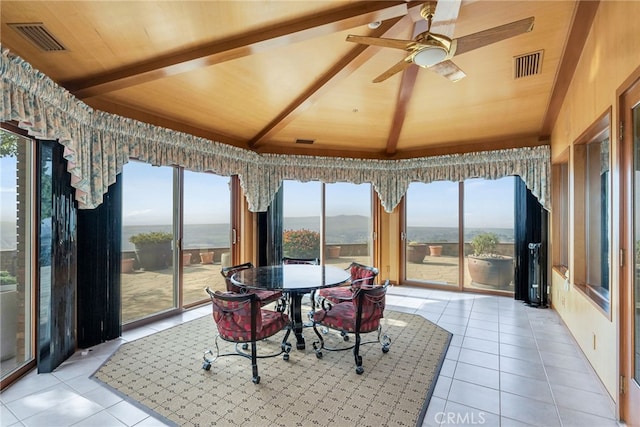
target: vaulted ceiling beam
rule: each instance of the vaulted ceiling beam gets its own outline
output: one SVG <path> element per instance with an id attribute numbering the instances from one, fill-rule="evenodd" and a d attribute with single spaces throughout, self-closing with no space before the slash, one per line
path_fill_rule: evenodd
<path id="1" fill-rule="evenodd" d="M 407 5 L 414 2 L 398 1 L 378 1 L 372 2 L 360 1 L 323 13 L 268 26 L 250 33 L 215 41 L 193 49 L 186 50 L 130 65 L 84 79 L 62 82 L 62 85 L 80 99 L 89 98 L 118 90 L 242 57 L 276 47 L 287 45 L 364 25 L 376 21 L 384 21 L 407 14 Z"/>
<path id="2" fill-rule="evenodd" d="M 248 146 L 254 149 L 279 131 L 312 105 L 324 94 L 356 70 L 372 57 L 380 48 L 366 45 L 357 45 L 335 64 L 307 90 L 301 94 L 248 142 Z M 369 36 L 376 37 L 389 36 L 396 33 L 410 23 L 410 17 L 396 18 L 383 22 L 381 26 L 372 32 Z"/>

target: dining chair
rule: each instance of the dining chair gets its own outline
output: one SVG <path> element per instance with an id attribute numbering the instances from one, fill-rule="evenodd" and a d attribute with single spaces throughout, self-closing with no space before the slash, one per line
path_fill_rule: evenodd
<path id="1" fill-rule="evenodd" d="M 320 263 L 319 259 L 317 258 L 301 258 L 287 257 L 283 257 L 282 259 L 282 263 L 285 264 L 293 264 L 314 265 L 319 265 Z"/>
<path id="2" fill-rule="evenodd" d="M 353 350 L 357 374 L 362 374 L 364 370 L 360 353 L 360 346 L 364 344 L 381 343 L 383 353 L 388 353 L 392 341 L 387 334 L 382 335 L 381 320 L 384 316 L 386 293 L 389 283 L 387 279 L 383 285 L 366 284 L 359 287 L 349 296 L 341 299 L 340 303 L 334 304 L 325 302 L 322 307 L 313 313 L 313 329 L 319 340 L 314 341 L 313 345 L 317 358 L 323 358 L 322 350 L 335 351 Z M 325 340 L 316 327 L 319 325 L 346 333 L 355 335 L 355 343 L 350 346 L 330 348 L 325 345 Z M 361 334 L 364 334 L 377 331 L 377 338 L 373 340 L 362 342 Z"/>
<path id="3" fill-rule="evenodd" d="M 350 298 L 354 291 L 363 285 L 373 285 L 379 272 L 377 268 L 354 262 L 353 262 L 346 268 L 350 273 L 351 278 L 350 282 L 347 286 L 343 286 L 332 288 L 320 289 L 318 292 L 319 301 L 316 302 L 321 306 L 323 299 L 335 304 Z"/>
<path id="4" fill-rule="evenodd" d="M 204 361 L 202 366 L 204 370 L 210 370 L 212 363 L 219 357 L 237 355 L 251 359 L 252 369 L 252 380 L 255 384 L 259 384 L 260 380 L 257 363 L 257 358 L 275 357 L 284 353 L 283 359 L 288 361 L 291 346 L 282 341 L 279 351 L 264 355 L 257 355 L 257 342 L 274 335 L 282 330 L 289 324 L 289 318 L 286 313 L 261 308 L 261 303 L 256 293 L 249 293 L 241 294 L 230 292 L 213 291 L 207 287 L 206 291 L 212 300 L 212 313 L 218 332 L 214 342 L 216 349 L 215 357 L 211 358 L 206 356 L 213 356 L 213 350 L 206 350 L 203 356 Z M 218 337 L 229 342 L 236 343 L 235 352 L 221 353 L 218 344 Z M 238 344 L 250 344 L 250 353 L 238 347 Z"/>
<path id="5" fill-rule="evenodd" d="M 286 304 L 283 293 L 280 291 L 260 290 L 256 289 L 249 289 L 235 285 L 231 280 L 231 276 L 237 272 L 247 269 L 254 268 L 253 264 L 249 262 L 241 264 L 222 268 L 221 273 L 225 280 L 227 291 L 240 294 L 249 293 L 253 293 L 257 295 L 262 307 L 273 302 L 277 302 L 277 311 L 284 311 L 286 307 Z"/>

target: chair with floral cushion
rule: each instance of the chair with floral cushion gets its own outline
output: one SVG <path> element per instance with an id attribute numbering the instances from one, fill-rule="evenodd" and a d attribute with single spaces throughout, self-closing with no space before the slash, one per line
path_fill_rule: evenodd
<path id="1" fill-rule="evenodd" d="M 234 284 L 231 280 L 231 276 L 237 272 L 245 269 L 249 269 L 254 267 L 250 261 L 246 263 L 222 268 L 221 273 L 225 280 L 227 291 L 240 294 L 247 293 L 255 293 L 258 297 L 262 306 L 266 305 L 273 302 L 277 302 L 277 311 L 284 311 L 286 307 L 284 296 L 281 291 L 260 290 L 243 288 Z"/>
<path id="2" fill-rule="evenodd" d="M 283 359 L 287 361 L 291 347 L 283 341 L 278 352 L 262 355 L 257 355 L 257 342 L 274 335 L 279 332 L 289 324 L 289 316 L 285 313 L 261 308 L 261 303 L 256 293 L 241 294 L 230 292 L 213 291 L 209 288 L 205 288 L 212 301 L 212 315 L 218 331 L 215 341 L 216 353 L 212 359 L 206 356 L 213 356 L 213 351 L 209 350 L 204 353 L 203 369 L 210 370 L 212 363 L 219 357 L 237 355 L 251 359 L 253 382 L 258 385 L 260 381 L 257 363 L 258 358 L 274 357 L 284 353 Z M 218 337 L 226 341 L 236 343 L 235 352 L 221 354 L 218 344 Z M 238 344 L 250 344 L 250 352 L 239 349 Z"/>
<path id="3" fill-rule="evenodd" d="M 318 303 L 321 304 L 323 299 L 336 304 L 346 299 L 350 298 L 354 291 L 363 285 L 373 285 L 378 274 L 378 269 L 374 267 L 369 266 L 354 262 L 353 262 L 346 268 L 350 273 L 351 279 L 349 285 L 333 288 L 320 289 L 318 292 L 319 299 Z"/>
<path id="4" fill-rule="evenodd" d="M 340 302 L 334 305 L 325 300 L 321 309 L 315 311 L 313 315 L 314 324 L 313 325 L 314 331 L 319 339 L 312 344 L 318 358 L 323 356 L 322 350 L 339 351 L 353 349 L 357 374 L 362 374 L 364 370 L 360 353 L 360 345 L 374 343 L 381 343 L 383 353 L 387 353 L 391 344 L 391 340 L 386 334 L 382 335 L 381 320 L 384 316 L 386 292 L 389 283 L 388 279 L 384 285 L 363 285 L 357 288 L 352 294 L 345 298 L 339 298 Z M 316 324 L 355 335 L 355 343 L 347 347 L 331 348 L 327 347 L 321 333 L 317 330 Z M 377 332 L 376 340 L 361 342 L 361 334 Z"/>

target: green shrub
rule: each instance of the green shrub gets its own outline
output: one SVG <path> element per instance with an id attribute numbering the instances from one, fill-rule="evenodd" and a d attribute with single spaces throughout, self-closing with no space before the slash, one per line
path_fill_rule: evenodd
<path id="1" fill-rule="evenodd" d="M 474 256 L 480 256 L 493 255 L 496 253 L 496 249 L 499 242 L 499 238 L 495 233 L 489 232 L 477 234 L 472 240 L 471 245 L 474 251 Z"/>
<path id="2" fill-rule="evenodd" d="M 15 276 L 10 275 L 8 271 L 0 271 L 0 285 L 13 285 L 17 284 L 17 280 Z"/>
<path id="3" fill-rule="evenodd" d="M 172 241 L 173 237 L 172 233 L 164 232 L 151 232 L 147 233 L 142 233 L 134 235 L 129 238 L 129 241 L 134 244 L 155 243 L 169 242 Z"/>
<path id="4" fill-rule="evenodd" d="M 320 254 L 320 233 L 305 229 L 299 230 L 285 230 L 283 234 L 283 251 L 285 256 L 305 258 L 319 258 Z"/>

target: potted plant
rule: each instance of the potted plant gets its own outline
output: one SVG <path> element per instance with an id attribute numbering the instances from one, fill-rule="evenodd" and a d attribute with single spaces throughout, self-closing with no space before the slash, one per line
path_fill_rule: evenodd
<path id="1" fill-rule="evenodd" d="M 173 234 L 166 232 L 149 232 L 134 235 L 130 237 L 129 241 L 135 245 L 135 251 L 140 267 L 146 270 L 156 270 L 168 267 L 171 263 L 171 256 L 172 250 L 171 243 L 173 239 Z"/>
<path id="2" fill-rule="evenodd" d="M 213 264 L 214 260 L 214 256 L 215 252 L 211 251 L 207 251 L 209 252 L 201 252 L 199 253 L 201 261 L 201 264 Z"/>
<path id="3" fill-rule="evenodd" d="M 430 255 L 431 256 L 436 257 L 440 257 L 442 253 L 443 246 L 441 245 L 429 245 Z"/>
<path id="4" fill-rule="evenodd" d="M 477 284 L 485 285 L 499 289 L 504 289 L 508 287 L 512 280 L 513 276 L 513 257 L 502 255 L 496 253 L 497 246 L 499 242 L 499 238 L 495 233 L 485 232 L 477 235 L 472 239 L 471 243 L 474 253 L 468 256 L 468 267 L 471 280 Z"/>
<path id="5" fill-rule="evenodd" d="M 341 246 L 327 246 L 327 254 L 328 258 L 335 259 L 340 257 Z"/>
<path id="6" fill-rule="evenodd" d="M 301 229 L 299 230 L 285 230 L 283 234 L 283 248 L 284 256 L 299 258 L 319 258 L 320 254 L 320 234 L 317 232 L 305 229 Z"/>
<path id="7" fill-rule="evenodd" d="M 409 243 L 407 250 L 407 257 L 409 262 L 414 263 L 422 263 L 427 252 L 427 245 L 423 243 L 419 243 L 415 241 Z"/>

